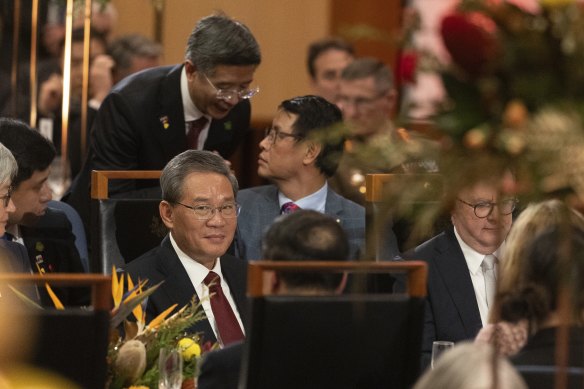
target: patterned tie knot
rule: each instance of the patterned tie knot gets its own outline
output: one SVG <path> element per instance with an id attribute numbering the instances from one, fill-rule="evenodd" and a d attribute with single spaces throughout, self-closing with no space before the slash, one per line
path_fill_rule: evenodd
<path id="1" fill-rule="evenodd" d="M 198 139 L 201 132 L 206 125 L 208 120 L 204 115 L 201 118 L 187 122 L 187 143 L 190 149 L 198 149 Z"/>
<path id="2" fill-rule="evenodd" d="M 286 202 L 288 203 L 284 203 L 281 208 L 281 214 L 288 214 L 300 210 L 301 208 L 293 202 Z"/>
<path id="3" fill-rule="evenodd" d="M 219 275 L 212 271 L 209 271 L 209 272 L 205 278 L 204 278 L 203 282 L 209 289 L 213 291 L 214 290 L 219 286 L 220 286 L 221 279 Z"/>
<path id="4" fill-rule="evenodd" d="M 481 269 L 482 267 L 483 271 L 489 270 L 493 270 L 495 266 L 497 259 L 494 255 L 490 254 L 487 255 L 486 254 L 481 264 Z"/>

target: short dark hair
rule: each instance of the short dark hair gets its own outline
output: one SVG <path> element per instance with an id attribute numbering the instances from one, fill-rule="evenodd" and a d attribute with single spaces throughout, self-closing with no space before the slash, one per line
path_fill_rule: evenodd
<path id="1" fill-rule="evenodd" d="M 101 32 L 92 27 L 90 29 L 90 36 L 91 40 L 95 40 L 100 42 L 104 48 L 107 48 L 107 41 L 105 35 Z M 84 36 L 85 32 L 84 27 L 77 27 L 72 30 L 71 37 L 72 42 L 84 42 Z M 65 44 L 65 37 L 60 41 L 59 46 L 60 50 L 63 51 Z"/>
<path id="2" fill-rule="evenodd" d="M 261 61 L 261 55 L 259 45 L 250 30 L 242 23 L 220 14 L 205 17 L 198 22 L 188 39 L 185 57 L 193 63 L 197 70 L 203 73 L 210 73 L 217 65 L 234 65 L 238 66 L 259 65 Z"/>
<path id="3" fill-rule="evenodd" d="M 390 67 L 378 59 L 371 57 L 357 58 L 344 68 L 341 74 L 341 79 L 349 81 L 372 77 L 374 78 L 374 83 L 379 93 L 385 93 L 390 91 L 393 87 L 393 76 Z"/>
<path id="4" fill-rule="evenodd" d="M 188 150 L 179 154 L 169 161 L 163 170 L 160 178 L 160 182 L 162 193 L 162 199 L 172 203 L 176 203 L 182 200 L 184 183 L 188 175 L 192 173 L 214 173 L 225 176 L 229 181 L 232 187 L 235 197 L 238 190 L 238 183 L 236 178 L 223 158 L 209 151 L 197 150 Z"/>
<path id="5" fill-rule="evenodd" d="M 354 56 L 354 49 L 352 45 L 341 38 L 337 37 L 330 37 L 318 40 L 310 44 L 308 48 L 307 61 L 307 68 L 310 76 L 314 79 L 316 76 L 315 62 L 320 55 L 329 50 L 334 50 L 343 51 L 352 56 Z"/>
<path id="6" fill-rule="evenodd" d="M 0 118 L 0 142 L 10 150 L 15 157 L 18 167 L 18 172 L 11 185 L 16 188 L 22 182 L 30 178 L 35 171 L 44 171 L 50 166 L 56 155 L 56 151 L 54 145 L 46 138 L 41 135 L 37 130 L 33 129 L 23 122 L 14 119 L 6 118 Z"/>
<path id="7" fill-rule="evenodd" d="M 162 53 L 162 49 L 160 44 L 141 34 L 127 34 L 116 39 L 109 45 L 108 50 L 109 55 L 114 59 L 116 68 L 119 71 L 124 72 L 132 66 L 132 59 L 137 57 L 140 58 L 148 58 L 159 57 Z"/>
<path id="8" fill-rule="evenodd" d="M 295 121 L 293 127 L 293 132 L 303 138 L 310 138 L 322 144 L 322 149 L 316 161 L 316 165 L 325 176 L 330 177 L 335 173 L 341 156 L 342 156 L 344 144 L 344 138 L 341 131 L 335 131 L 335 126 L 342 124 L 342 114 L 339 108 L 322 97 L 311 95 L 307 95 L 285 100 L 280 104 L 278 108 L 287 112 L 298 116 Z"/>
<path id="9" fill-rule="evenodd" d="M 346 234 L 338 221 L 330 216 L 311 210 L 301 210 L 278 218 L 272 225 L 266 233 L 263 240 L 262 251 L 264 258 L 276 261 L 306 261 L 310 260 L 327 261 L 340 261 L 347 260 L 349 256 L 349 244 Z M 337 289 L 343 275 L 329 273 L 295 272 L 286 272 L 278 275 L 291 287 L 314 287 L 329 290 Z"/>

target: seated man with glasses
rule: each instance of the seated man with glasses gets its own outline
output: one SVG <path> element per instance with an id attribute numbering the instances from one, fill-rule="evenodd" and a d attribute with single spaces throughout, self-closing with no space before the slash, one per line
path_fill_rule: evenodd
<path id="1" fill-rule="evenodd" d="M 343 151 L 343 139 L 338 128 L 342 121 L 341 112 L 335 105 L 318 96 L 302 96 L 283 101 L 279 107 L 270 129 L 266 130 L 265 137 L 260 143 L 260 153 L 258 163 L 258 175 L 269 180 L 274 184 L 242 190 L 238 195 L 241 211 L 235 241 L 235 254 L 241 258 L 249 260 L 261 259 L 261 242 L 263 234 L 280 214 L 292 212 L 299 209 L 311 209 L 331 216 L 339 222 L 345 231 L 350 243 L 350 258 L 354 259 L 358 258 L 365 240 L 365 216 L 363 207 L 338 195 L 327 185 L 327 178 L 334 174 Z"/>
<path id="2" fill-rule="evenodd" d="M 184 64 L 152 68 L 127 77 L 114 87 L 102 103 L 93 126 L 88 158 L 82 171 L 72 186 L 71 192 L 66 201 L 75 207 L 81 215 L 87 226 L 89 221 L 90 177 L 91 170 L 161 170 L 169 160 L 181 152 L 190 149 L 215 151 L 226 160 L 232 155 L 249 128 L 250 114 L 250 100 L 260 89 L 252 86 L 255 71 L 261 61 L 260 48 L 252 33 L 245 25 L 224 15 L 213 15 L 200 19 L 188 39 Z M 120 180 L 110 183 L 110 196 L 124 193 L 126 197 L 140 197 L 160 195 L 156 180 Z"/>
<path id="3" fill-rule="evenodd" d="M 427 299 L 422 346 L 423 365 L 428 365 L 434 340 L 457 342 L 474 338 L 480 329 L 488 323 L 489 312 L 493 304 L 498 266 L 498 262 L 503 259 L 505 240 L 512 224 L 512 216 L 517 204 L 517 199 L 504 191 L 514 186 L 514 176 L 507 170 L 482 172 L 481 176 L 474 172 L 466 172 L 463 166 L 457 177 L 446 177 L 448 190 L 446 201 L 449 201 L 452 226 L 403 256 L 408 258 L 426 261 L 429 266 Z"/>
<path id="4" fill-rule="evenodd" d="M 169 232 L 160 245 L 129 263 L 125 269 L 134 281 L 148 279 L 150 286 L 165 281 L 149 298 L 146 310 L 146 323 L 176 303 L 176 311 L 188 304 L 194 296 L 201 301 L 207 319 L 197 322 L 191 329 L 193 333 L 200 332 L 204 341 L 217 341 L 224 345 L 243 340 L 246 317 L 246 262 L 225 253 L 231 244 L 236 229 L 239 206 L 236 202 L 238 186 L 236 179 L 223 159 L 209 151 L 187 150 L 174 158 L 165 166 L 160 179 L 163 199 L 159 207 L 161 218 Z"/>

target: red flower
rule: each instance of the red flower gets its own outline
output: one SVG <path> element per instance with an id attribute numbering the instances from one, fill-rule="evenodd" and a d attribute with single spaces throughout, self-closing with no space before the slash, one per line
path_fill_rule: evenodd
<path id="1" fill-rule="evenodd" d="M 399 59 L 397 70 L 398 74 L 397 75 L 400 85 L 407 83 L 415 84 L 416 80 L 416 69 L 417 65 L 418 57 L 416 53 L 412 51 L 407 51 L 402 53 Z"/>
<path id="2" fill-rule="evenodd" d="M 496 37 L 497 31 L 497 27 L 494 21 L 487 16 L 477 12 L 459 13 L 455 12 L 446 16 L 442 21 L 441 30 L 441 34 L 446 47 L 454 62 L 471 76 L 477 76 L 485 73 L 496 58 L 499 52 L 499 48 Z"/>

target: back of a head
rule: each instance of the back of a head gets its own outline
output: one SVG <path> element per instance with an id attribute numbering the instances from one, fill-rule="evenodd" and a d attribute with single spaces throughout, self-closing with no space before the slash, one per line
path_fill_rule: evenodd
<path id="1" fill-rule="evenodd" d="M 343 152 L 344 136 L 338 127 L 342 122 L 342 114 L 339 108 L 320 96 L 308 95 L 285 100 L 279 105 L 279 109 L 297 115 L 294 125 L 294 133 L 304 138 L 309 138 L 321 144 L 322 148 L 320 153 L 316 161 L 316 165 L 326 177 L 332 176 L 335 172 Z"/>
<path id="2" fill-rule="evenodd" d="M 139 58 L 146 59 L 154 61 L 159 59 L 162 54 L 162 46 L 145 36 L 140 34 L 128 34 L 115 39 L 108 47 L 108 52 L 115 63 L 115 71 L 117 79 L 121 79 L 129 75 L 133 69 L 133 63 L 134 59 Z"/>
<path id="3" fill-rule="evenodd" d="M 330 37 L 328 38 L 320 39 L 310 44 L 308 48 L 307 59 L 307 67 L 310 77 L 314 79 L 316 76 L 315 62 L 318 57 L 323 53 L 329 50 L 334 50 L 343 51 L 353 57 L 355 52 L 353 46 L 339 37 Z"/>
<path id="4" fill-rule="evenodd" d="M 3 185 L 7 183 L 12 183 L 17 174 L 18 169 L 17 163 L 13 155 L 8 148 L 6 148 L 0 141 L 0 185 Z"/>
<path id="5" fill-rule="evenodd" d="M 498 380 L 497 389 L 528 389 L 521 377 L 508 360 L 495 354 L 495 350 L 490 345 L 474 343 L 460 343 L 440 357 L 433 370 L 428 370 L 417 382 L 413 389 L 447 388 L 452 389 L 485 388 L 495 387 L 493 383 L 493 362 L 497 363 L 496 367 Z"/>
<path id="6" fill-rule="evenodd" d="M 343 71 L 341 77 L 344 80 L 350 81 L 359 80 L 371 77 L 373 77 L 376 88 L 380 94 L 389 92 L 393 87 L 393 77 L 391 69 L 378 59 L 371 57 L 366 57 L 362 58 L 358 58 L 351 62 Z"/>
<path id="7" fill-rule="evenodd" d="M 22 122 L 17 120 L 6 118 L 0 118 L 0 143 L 4 144 L 12 153 L 18 165 L 18 173 L 11 184 L 16 188 L 21 182 L 30 178 L 35 171 L 44 171 L 49 167 L 56 155 L 56 151 L 52 143 L 38 132 Z"/>
<path id="8" fill-rule="evenodd" d="M 219 65 L 231 65 L 238 66 L 259 65 L 261 61 L 261 55 L 259 45 L 250 30 L 244 24 L 221 14 L 204 17 L 198 22 L 188 39 L 185 58 L 191 61 L 198 71 L 207 74 Z"/>
<path id="9" fill-rule="evenodd" d="M 348 240 L 344 231 L 338 222 L 330 216 L 311 210 L 302 210 L 283 216 L 275 221 L 264 236 L 262 250 L 264 258 L 276 261 L 340 261 L 347 260 L 349 256 L 349 247 Z M 340 275 L 334 274 L 299 272 L 295 273 L 291 272 L 279 275 L 289 287 L 300 288 L 319 288 L 329 290 L 337 289 L 341 279 Z"/>

